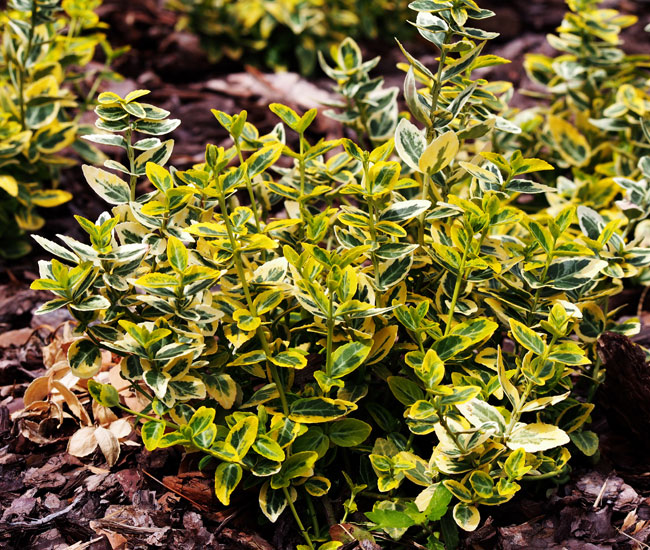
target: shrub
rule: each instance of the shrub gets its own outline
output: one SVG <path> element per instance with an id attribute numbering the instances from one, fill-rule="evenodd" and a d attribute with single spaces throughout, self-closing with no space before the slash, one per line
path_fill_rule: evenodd
<path id="1" fill-rule="evenodd" d="M 371 78 L 369 73 L 380 61 L 380 57 L 364 62 L 358 45 L 353 39 L 347 38 L 332 50 L 332 57 L 337 66 L 329 67 L 322 53 L 318 52 L 319 62 L 324 72 L 337 83 L 333 88 L 344 100 L 327 105 L 338 110 L 330 109 L 324 112 L 325 115 L 354 130 L 359 144 L 365 148 L 367 139 L 372 147 L 385 143 L 393 137 L 398 120 L 398 111 L 397 98 L 399 91 L 397 87 L 383 88 L 384 81 L 383 77 Z"/>
<path id="2" fill-rule="evenodd" d="M 30 248 L 27 242 L 16 237 L 27 231 L 35 231 L 42 227 L 44 220 L 36 211 L 37 207 L 54 207 L 71 199 L 70 193 L 57 188 L 61 169 L 77 162 L 61 153 L 69 147 L 90 162 L 101 162 L 101 152 L 80 141 L 78 136 L 89 131 L 80 124 L 79 118 L 92 99 L 102 79 L 117 76 L 105 68 L 94 70 L 94 85 L 85 97 L 79 98 L 76 92 L 84 75 L 78 70 L 88 65 L 98 45 L 103 46 L 108 63 L 119 53 L 111 50 L 100 30 L 102 25 L 94 11 L 101 3 L 96 0 L 11 0 L 6 11 L 0 12 L 0 23 L 3 29 L 0 50 L 0 186 L 0 257 L 14 257 L 27 253 Z"/>
<path id="3" fill-rule="evenodd" d="M 234 0 L 169 0 L 168 4 L 171 8 L 184 14 L 179 23 L 199 35 L 208 55 L 213 61 L 217 61 L 224 56 L 254 64 L 261 60 L 260 64 L 272 69 L 283 70 L 298 68 L 304 74 L 311 74 L 316 66 L 316 54 L 349 36 L 377 38 L 393 36 L 399 29 L 407 3 L 402 0 L 275 0 L 271 1 L 257 0 L 238 1 Z"/>
<path id="4" fill-rule="evenodd" d="M 320 498 L 331 511 L 328 492 L 345 499 L 340 523 L 362 508 L 371 527 L 399 540 L 409 528 L 419 542 L 437 550 L 454 537 L 454 524 L 470 532 L 480 524 L 480 507 L 504 504 L 520 490 L 520 482 L 566 477 L 571 450 L 594 456 L 598 437 L 584 428 L 594 407 L 573 391 L 576 381 L 599 377 L 595 341 L 605 329 L 630 333 L 639 328 L 634 319 L 618 326 L 600 305 L 622 288 L 621 281 L 650 264 L 649 250 L 637 246 L 617 220 L 606 223 L 593 209 L 571 205 L 556 209 L 552 199 L 562 191 L 540 182 L 540 174 L 554 169 L 549 163 L 514 152 L 506 156 L 487 149 L 520 129 L 502 117 L 509 86 L 472 77 L 475 69 L 504 60 L 480 54 L 491 34 L 470 27 L 471 21 L 493 15 L 467 0 L 453 9 L 442 0 L 415 1 L 419 33 L 440 51 L 440 64 L 434 72 L 404 50 L 408 65 L 404 92 L 410 111 L 421 127 L 402 117 L 392 139 L 368 151 L 348 139 L 311 143 L 307 137 L 316 109 L 300 115 L 280 103 L 269 106 L 282 122 L 269 135 L 260 135 L 245 114 L 212 113 L 233 139 L 230 148 L 206 146 L 205 162 L 185 171 L 163 168 L 174 144 L 149 137 L 133 142 L 136 133 L 164 135 L 178 123 L 166 119 L 168 113 L 139 101 L 143 90 L 126 97 L 100 93 L 97 126 L 111 133 L 93 139 L 126 149 L 129 165 L 108 164 L 129 176 L 127 181 L 98 167 L 83 167 L 87 182 L 113 208 L 94 221 L 76 218 L 90 237 L 90 245 L 61 236 L 64 246 L 39 237 L 40 244 L 61 259 L 42 263 L 33 288 L 51 290 L 56 296 L 40 312 L 66 307 L 78 321 L 78 338 L 68 349 L 68 363 L 100 404 L 127 410 L 143 419 L 141 434 L 147 450 L 178 445 L 203 454 L 198 467 L 214 472 L 216 497 L 227 506 L 235 489 L 255 491 L 263 514 L 272 522 L 289 508 L 310 549 L 316 540 L 329 550 L 351 540 L 321 528 L 313 499 Z M 148 403 L 141 412 L 125 409 L 115 388 L 91 379 L 101 370 L 101 348 L 121 356 L 121 373 Z M 342 65 L 354 72 L 363 66 L 359 52 L 348 40 Z M 306 528 L 295 504 L 298 499 L 309 512 L 311 524 Z M 286 145 L 286 131 L 299 135 L 297 151 Z M 358 504 L 365 495 L 375 500 L 371 510 Z M 373 537 L 358 527 L 350 537 Z"/>
<path id="5" fill-rule="evenodd" d="M 547 160 L 561 169 L 558 186 L 562 203 L 582 204 L 599 211 L 612 208 L 615 197 L 630 186 L 615 177 L 637 179 L 648 172 L 646 161 L 638 162 L 648 151 L 650 128 L 647 116 L 650 98 L 647 93 L 649 55 L 628 55 L 621 48 L 621 31 L 638 21 L 635 16 L 621 14 L 613 9 L 602 9 L 600 0 L 567 0 L 569 9 L 556 35 L 549 35 L 547 42 L 560 53 L 554 58 L 539 54 L 529 54 L 525 61 L 525 69 L 532 81 L 542 88 L 546 105 L 525 111 L 518 116 L 524 131 L 517 145 Z"/>

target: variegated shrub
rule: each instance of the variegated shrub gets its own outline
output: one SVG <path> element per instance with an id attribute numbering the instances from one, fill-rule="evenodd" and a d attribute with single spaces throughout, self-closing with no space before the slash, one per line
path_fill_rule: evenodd
<path id="1" fill-rule="evenodd" d="M 522 130 L 503 116 L 510 87 L 472 76 L 475 69 L 505 60 L 481 53 L 491 35 L 470 25 L 493 14 L 470 1 L 415 0 L 417 30 L 439 51 L 439 65 L 431 70 L 406 51 L 405 97 L 415 123 L 404 116 L 395 127 L 394 138 L 367 150 L 350 140 L 311 142 L 308 135 L 316 110 L 300 114 L 279 103 L 269 107 L 282 120 L 268 135 L 261 135 L 243 113 L 212 112 L 233 139 L 230 148 L 207 145 L 204 162 L 186 171 L 164 168 L 174 144 L 157 140 L 176 126 L 163 110 L 141 102 L 142 90 L 122 98 L 107 92 L 99 96 L 97 127 L 109 133 L 90 139 L 127 150 L 128 166 L 109 160 L 105 167 L 124 173 L 126 179 L 98 167 L 83 167 L 88 184 L 113 208 L 95 221 L 77 218 L 90 238 L 90 246 L 61 235 L 62 244 L 38 239 L 58 259 L 43 263 L 34 288 L 51 290 L 57 297 L 42 307 L 43 312 L 66 306 L 78 321 L 78 338 L 68 351 L 69 364 L 101 404 L 126 409 L 114 388 L 90 379 L 100 371 L 102 348 L 122 356 L 122 375 L 148 403 L 140 412 L 142 440 L 148 450 L 176 445 L 201 453 L 200 468 L 214 473 L 216 497 L 226 506 L 241 491 L 255 491 L 263 514 L 272 522 L 289 508 L 309 548 L 337 549 L 345 540 L 330 540 L 324 522 L 360 521 L 398 540 L 406 532 L 426 548 L 441 549 L 456 525 L 470 532 L 480 524 L 480 509 L 509 501 L 523 482 L 566 477 L 571 451 L 594 455 L 598 437 L 584 428 L 594 407 L 574 391 L 575 382 L 599 377 L 594 344 L 603 330 L 635 331 L 634 320 L 618 326 L 599 304 L 622 289 L 622 281 L 650 263 L 650 253 L 635 242 L 618 221 L 609 222 L 593 210 L 571 204 L 558 208 L 553 200 L 561 191 L 540 181 L 554 166 L 516 151 L 503 156 L 491 147 Z M 355 71 L 364 66 L 358 49 L 347 41 L 337 70 Z M 334 509 L 328 493 L 344 500 L 343 510 Z M 286 132 L 297 134 L 297 148 L 287 146 Z M 325 515 L 314 500 L 323 500 Z"/>
<path id="2" fill-rule="evenodd" d="M 46 221 L 37 213 L 37 208 L 58 206 L 72 198 L 69 192 L 58 188 L 60 169 L 76 165 L 76 160 L 62 153 L 69 147 L 89 162 L 100 162 L 102 153 L 79 140 L 80 134 L 88 132 L 80 124 L 79 118 L 95 94 L 96 87 L 92 88 L 86 98 L 79 98 L 73 87 L 83 77 L 78 71 L 90 63 L 99 44 L 105 50 L 108 65 L 119 52 L 113 52 L 100 31 L 103 26 L 95 12 L 101 0 L 10 0 L 6 10 L 0 12 L 2 35 L 0 46 L 0 257 L 14 257 L 27 253 L 31 247 L 27 241 L 17 237 L 24 233 L 39 230 Z M 94 82 L 97 87 L 102 79 L 118 77 L 106 67 L 95 71 Z"/>
<path id="3" fill-rule="evenodd" d="M 317 66 L 317 52 L 326 51 L 329 47 L 348 36 L 356 38 L 367 37 L 389 40 L 399 31 L 409 31 L 401 23 L 408 2 L 404 0 L 179 0 L 167 0 L 168 7 L 182 14 L 178 26 L 189 29 L 200 37 L 202 45 L 212 61 L 218 61 L 224 57 L 249 63 L 255 63 L 274 70 L 298 70 L 303 74 L 311 74 Z"/>

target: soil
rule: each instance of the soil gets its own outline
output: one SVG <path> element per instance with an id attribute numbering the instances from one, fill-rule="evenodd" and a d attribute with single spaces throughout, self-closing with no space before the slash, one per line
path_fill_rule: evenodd
<path id="1" fill-rule="evenodd" d="M 273 526 L 255 523 L 257 503 L 253 493 L 240 495 L 225 511 L 214 499 L 211 480 L 199 473 L 194 461 L 173 450 L 148 452 L 137 444 L 135 434 L 126 435 L 117 462 L 110 468 L 100 449 L 80 459 L 66 453 L 69 438 L 79 427 L 72 415 L 38 422 L 30 417 L 10 416 L 23 410 L 25 388 L 47 372 L 42 349 L 48 344 L 45 361 L 50 363 L 52 350 L 64 344 L 56 336 L 67 317 L 60 313 L 34 318 L 34 310 L 49 297 L 29 289 L 29 283 L 37 277 L 37 260 L 48 256 L 36 250 L 30 256 L 0 266 L 0 548 L 44 550 L 166 549 L 291 550 L 302 541 L 286 514 Z M 626 338 L 614 335 L 602 339 L 600 350 L 608 372 L 613 374 L 601 389 L 592 429 L 600 435 L 601 447 L 598 457 L 573 461 L 573 472 L 564 485 L 530 485 L 521 497 L 493 511 L 482 528 L 461 540 L 459 548 L 515 550 L 532 549 L 608 550 L 650 548 L 650 465 L 648 459 L 650 384 L 650 369 L 641 351 Z M 120 93 L 139 87 L 153 90 L 150 101 L 167 109 L 184 123 L 173 133 L 176 144 L 173 164 L 182 168 L 201 161 L 206 142 L 223 143 L 227 137 L 210 113 L 212 107 L 228 112 L 245 109 L 261 131 L 270 130 L 276 121 L 265 105 L 277 100 L 304 110 L 328 99 L 330 83 L 318 75 L 309 81 L 292 74 L 267 74 L 232 63 L 209 64 L 193 35 L 175 30 L 177 15 L 163 8 L 161 0 L 105 0 L 100 16 L 111 25 L 107 36 L 113 45 L 131 44 L 132 48 L 115 67 L 126 79 L 107 87 Z M 523 54 L 533 51 L 548 52 L 544 34 L 554 31 L 564 12 L 563 0 L 481 1 L 481 5 L 496 11 L 500 37 L 489 50 L 514 61 L 485 75 L 489 79 L 506 79 L 527 87 L 522 68 Z M 65 233 L 82 239 L 71 215 L 97 216 L 103 208 L 83 183 L 80 169 L 69 170 L 63 185 L 74 193 L 74 201 L 49 212 L 45 234 Z M 625 0 L 609 3 L 640 17 L 641 23 L 624 35 L 629 51 L 649 51 L 649 39 L 642 29 L 650 20 L 650 3 Z M 363 43 L 365 55 L 382 54 L 381 71 L 390 85 L 401 85 L 402 75 L 394 66 L 402 57 L 392 44 Z M 316 129 L 322 136 L 341 136 L 341 128 L 324 119 Z M 635 312 L 640 293 L 633 289 L 624 295 Z M 638 342 L 650 344 L 650 329 L 645 325 Z M 416 41 L 409 48 L 427 57 L 422 44 Z M 423 548 L 405 537 L 401 548 Z M 353 543 L 344 548 L 374 548 Z"/>

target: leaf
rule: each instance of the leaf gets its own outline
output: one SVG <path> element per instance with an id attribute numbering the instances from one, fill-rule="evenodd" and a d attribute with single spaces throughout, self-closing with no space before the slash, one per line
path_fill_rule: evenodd
<path id="1" fill-rule="evenodd" d="M 94 191 L 103 199 L 110 204 L 117 205 L 128 203 L 131 197 L 130 187 L 127 183 L 115 175 L 102 169 L 87 165 L 83 165 L 82 170 L 87 182 Z"/>
<path id="2" fill-rule="evenodd" d="M 119 404 L 119 395 L 115 389 L 111 385 L 99 383 L 91 379 L 87 382 L 88 391 L 91 396 L 96 402 L 105 407 L 113 407 Z"/>
<path id="3" fill-rule="evenodd" d="M 173 236 L 168 237 L 167 246 L 167 254 L 168 260 L 173 269 L 182 273 L 188 268 L 188 253 L 183 243 L 177 237 Z"/>
<path id="4" fill-rule="evenodd" d="M 506 427 L 506 422 L 502 414 L 495 407 L 480 399 L 471 399 L 470 401 L 457 405 L 458 409 L 465 418 L 476 428 L 485 428 L 487 425 L 495 427 L 497 435 L 504 434 Z"/>
<path id="5" fill-rule="evenodd" d="M 517 480 L 522 478 L 532 467 L 526 465 L 526 452 L 523 448 L 519 448 L 510 454 L 504 463 L 503 469 L 508 478 Z"/>
<path id="6" fill-rule="evenodd" d="M 422 172 L 430 174 L 436 174 L 449 165 L 455 158 L 459 150 L 460 143 L 454 131 L 448 131 L 433 140 L 425 149 L 419 159 L 418 166 Z"/>
<path id="7" fill-rule="evenodd" d="M 247 160 L 248 174 L 251 179 L 264 172 L 278 160 L 282 152 L 284 145 L 281 143 L 273 143 L 257 151 Z"/>
<path id="8" fill-rule="evenodd" d="M 565 161 L 574 166 L 581 167 L 586 165 L 589 161 L 591 157 L 591 148 L 585 137 L 572 125 L 564 119 L 556 116 L 550 115 L 548 120 L 552 136 L 556 144 L 555 149 Z"/>
<path id="9" fill-rule="evenodd" d="M 191 429 L 193 435 L 198 435 L 207 429 L 213 423 L 216 412 L 214 409 L 203 406 L 196 410 L 188 422 L 187 426 Z"/>
<path id="10" fill-rule="evenodd" d="M 426 142 L 422 132 L 413 124 L 404 118 L 400 120 L 396 129 L 395 136 L 395 149 L 402 161 L 414 171 L 420 172 L 419 161 L 426 147 Z"/>
<path id="11" fill-rule="evenodd" d="M 275 523 L 286 507 L 288 503 L 282 490 L 273 490 L 270 486 L 270 482 L 267 481 L 262 487 L 259 494 L 259 505 L 264 515 L 273 523 Z"/>
<path id="12" fill-rule="evenodd" d="M 306 491 L 312 496 L 317 497 L 321 497 L 327 494 L 331 488 L 331 484 L 330 480 L 322 476 L 314 476 L 307 480 L 304 486 Z"/>
<path id="13" fill-rule="evenodd" d="M 72 435 L 68 441 L 67 452 L 72 455 L 78 457 L 84 457 L 89 455 L 94 452 L 97 447 L 97 441 L 95 438 L 95 426 L 87 426 L 81 428 Z"/>
<path id="14" fill-rule="evenodd" d="M 366 517 L 376 524 L 376 529 L 405 529 L 412 526 L 416 523 L 407 513 L 396 510 L 384 510 L 378 509 L 369 512 L 365 512 Z"/>
<path id="15" fill-rule="evenodd" d="M 546 345 L 541 336 L 517 320 L 511 318 L 509 321 L 512 334 L 514 339 L 525 348 L 540 356 L 543 355 L 546 349 Z"/>
<path id="16" fill-rule="evenodd" d="M 207 394 L 214 399 L 225 409 L 230 409 L 234 404 L 237 397 L 237 384 L 230 375 L 222 373 L 221 374 L 204 376 L 203 379 L 205 383 Z M 253 364 L 259 363 L 259 361 L 255 361 Z M 265 357 L 262 353 L 263 359 Z"/>
<path id="17" fill-rule="evenodd" d="M 276 441 L 265 435 L 258 435 L 251 448 L 259 455 L 272 461 L 282 462 L 285 458 L 285 453 L 281 446 Z"/>
<path id="18" fill-rule="evenodd" d="M 290 410 L 289 417 L 292 421 L 302 423 L 319 423 L 326 422 L 340 418 L 355 410 L 358 407 L 353 403 L 341 400 L 321 397 L 311 397 L 307 398 L 300 398 L 294 401 L 290 406 Z"/>
<path id="19" fill-rule="evenodd" d="M 535 423 L 526 425 L 516 429 L 511 435 L 506 442 L 507 445 L 512 451 L 522 447 L 526 452 L 531 453 L 548 450 L 556 447 L 565 445 L 570 442 L 569 436 L 562 430 L 556 426 L 542 423 Z"/>
<path id="20" fill-rule="evenodd" d="M 286 459 L 282 465 L 281 471 L 271 478 L 271 489 L 279 489 L 284 487 L 288 487 L 291 480 L 300 477 L 310 477 L 313 473 L 313 468 L 315 463 L 318 458 L 318 453 L 311 451 L 304 451 L 295 453 Z"/>
<path id="21" fill-rule="evenodd" d="M 149 180 L 157 190 L 164 194 L 173 188 L 173 181 L 170 172 L 161 166 L 153 162 L 146 162 L 146 175 Z"/>
<path id="22" fill-rule="evenodd" d="M 398 223 L 403 222 L 418 216 L 425 212 L 431 207 L 431 202 L 427 200 L 409 200 L 407 201 L 400 201 L 393 204 L 381 212 L 380 216 L 380 220 Z"/>
<path id="23" fill-rule="evenodd" d="M 102 365 L 101 352 L 97 345 L 90 339 L 83 338 L 73 342 L 68 349 L 67 358 L 73 375 L 83 379 L 91 378 L 100 371 Z"/>
<path id="24" fill-rule="evenodd" d="M 453 517 L 458 526 L 465 531 L 471 532 L 477 528 L 480 522 L 480 513 L 476 507 L 462 503 L 457 503 L 453 510 Z"/>
<path id="25" fill-rule="evenodd" d="M 276 365 L 286 368 L 301 369 L 307 366 L 307 360 L 303 351 L 296 349 L 289 349 L 279 353 L 274 356 L 269 358 L 270 361 Z"/>
<path id="26" fill-rule="evenodd" d="M 351 418 L 346 418 L 332 423 L 328 433 L 330 440 L 336 445 L 340 447 L 352 447 L 362 444 L 368 437 L 372 429 L 370 425 L 363 421 Z"/>
<path id="27" fill-rule="evenodd" d="M 268 108 L 275 114 L 286 124 L 292 129 L 295 130 L 297 129 L 300 122 L 300 118 L 294 110 L 290 108 L 285 105 L 278 103 L 271 103 Z"/>
<path id="28" fill-rule="evenodd" d="M 396 399 L 406 406 L 410 406 L 417 401 L 424 398 L 424 392 L 416 383 L 406 378 L 397 376 L 390 376 L 387 380 L 390 389 Z"/>
<path id="29" fill-rule="evenodd" d="M 238 421 L 230 430 L 225 440 L 225 443 L 232 446 L 235 450 L 239 460 L 244 458 L 253 444 L 256 438 L 259 420 L 256 416 L 250 416 Z"/>
<path id="30" fill-rule="evenodd" d="M 332 355 L 331 366 L 331 378 L 342 378 L 361 366 L 369 354 L 372 348 L 372 344 L 364 342 L 352 342 L 343 345 L 337 348 Z"/>
<path id="31" fill-rule="evenodd" d="M 141 432 L 141 436 L 146 449 L 152 451 L 156 449 L 165 431 L 165 425 L 163 422 L 154 420 L 149 420 L 142 425 Z"/>
<path id="32" fill-rule="evenodd" d="M 599 447 L 599 438 L 594 432 L 586 430 L 581 431 L 576 431 L 569 434 L 571 440 L 581 452 L 587 456 L 591 456 L 595 455 Z"/>
<path id="33" fill-rule="evenodd" d="M 243 472 L 242 468 L 239 464 L 231 463 L 222 463 L 217 468 L 215 472 L 215 493 L 220 502 L 227 507 L 230 503 L 230 498 L 232 493 L 242 479 Z"/>

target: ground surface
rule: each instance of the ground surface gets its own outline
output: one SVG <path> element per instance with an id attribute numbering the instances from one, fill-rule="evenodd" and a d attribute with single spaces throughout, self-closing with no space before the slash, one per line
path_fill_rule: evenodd
<path id="1" fill-rule="evenodd" d="M 29 257 L 0 266 L 0 548 L 46 550 L 89 548 L 95 550 L 137 548 L 290 550 L 299 542 L 290 518 L 283 516 L 275 526 L 258 525 L 250 519 L 258 516 L 254 494 L 240 496 L 227 511 L 212 499 L 211 481 L 197 472 L 195 462 L 181 457 L 175 450 L 150 453 L 135 444 L 123 445 L 114 466 L 109 468 L 100 449 L 80 459 L 65 452 L 69 437 L 78 429 L 78 422 L 68 414 L 57 419 L 56 407 L 21 415 L 25 402 L 38 401 L 38 387 L 24 394 L 30 383 L 55 368 L 65 349 L 60 326 L 67 319 L 63 313 L 37 318 L 32 313 L 48 296 L 28 290 L 29 284 L 37 275 L 36 261 L 42 256 L 37 251 Z M 575 460 L 572 478 L 563 486 L 530 487 L 525 496 L 495 511 L 482 528 L 460 542 L 463 548 L 600 550 L 650 548 L 650 464 L 647 458 L 648 406 L 643 381 L 650 381 L 647 367 L 628 342 L 612 338 L 602 343 L 609 373 L 615 373 L 597 398 L 602 404 L 592 426 L 602 441 L 600 461 Z M 131 44 L 133 48 L 116 67 L 127 79 L 114 88 L 125 93 L 134 88 L 152 88 L 151 102 L 165 107 L 184 122 L 176 132 L 175 165 L 184 166 L 200 161 L 206 142 L 221 143 L 226 137 L 208 110 L 216 108 L 229 112 L 244 109 L 263 131 L 276 122 L 265 106 L 272 101 L 281 101 L 305 110 L 328 98 L 329 82 L 317 77 L 310 82 L 293 75 L 268 75 L 233 65 L 209 66 L 192 36 L 174 31 L 176 15 L 161 9 L 155 0 L 105 0 L 102 15 L 111 24 L 110 39 L 115 44 Z M 499 13 L 498 31 L 504 35 L 491 49 L 515 62 L 488 76 L 523 83 L 521 67 L 524 52 L 546 50 L 543 37 L 559 23 L 564 10 L 561 0 L 506 1 L 481 2 Z M 92 218 L 104 208 L 88 192 L 79 173 L 69 173 L 64 184 L 76 194 L 73 202 L 56 210 L 45 232 L 77 235 L 70 216 L 77 212 Z M 401 59 L 395 47 L 374 43 L 363 45 L 368 54 L 383 54 L 382 70 L 390 84 L 401 85 L 401 75 L 393 66 Z M 644 24 L 650 21 L 650 3 L 618 2 L 621 9 L 639 14 Z M 647 36 L 635 30 L 626 36 L 629 49 L 649 51 Z M 105 417 L 102 422 L 123 441 L 137 441 L 135 436 Z M 317 129 L 324 135 L 338 137 L 340 129 L 324 120 Z M 625 294 L 631 313 L 638 308 L 639 292 Z M 640 337 L 646 345 L 650 340 L 645 329 Z M 404 538 L 404 548 L 419 548 Z"/>

